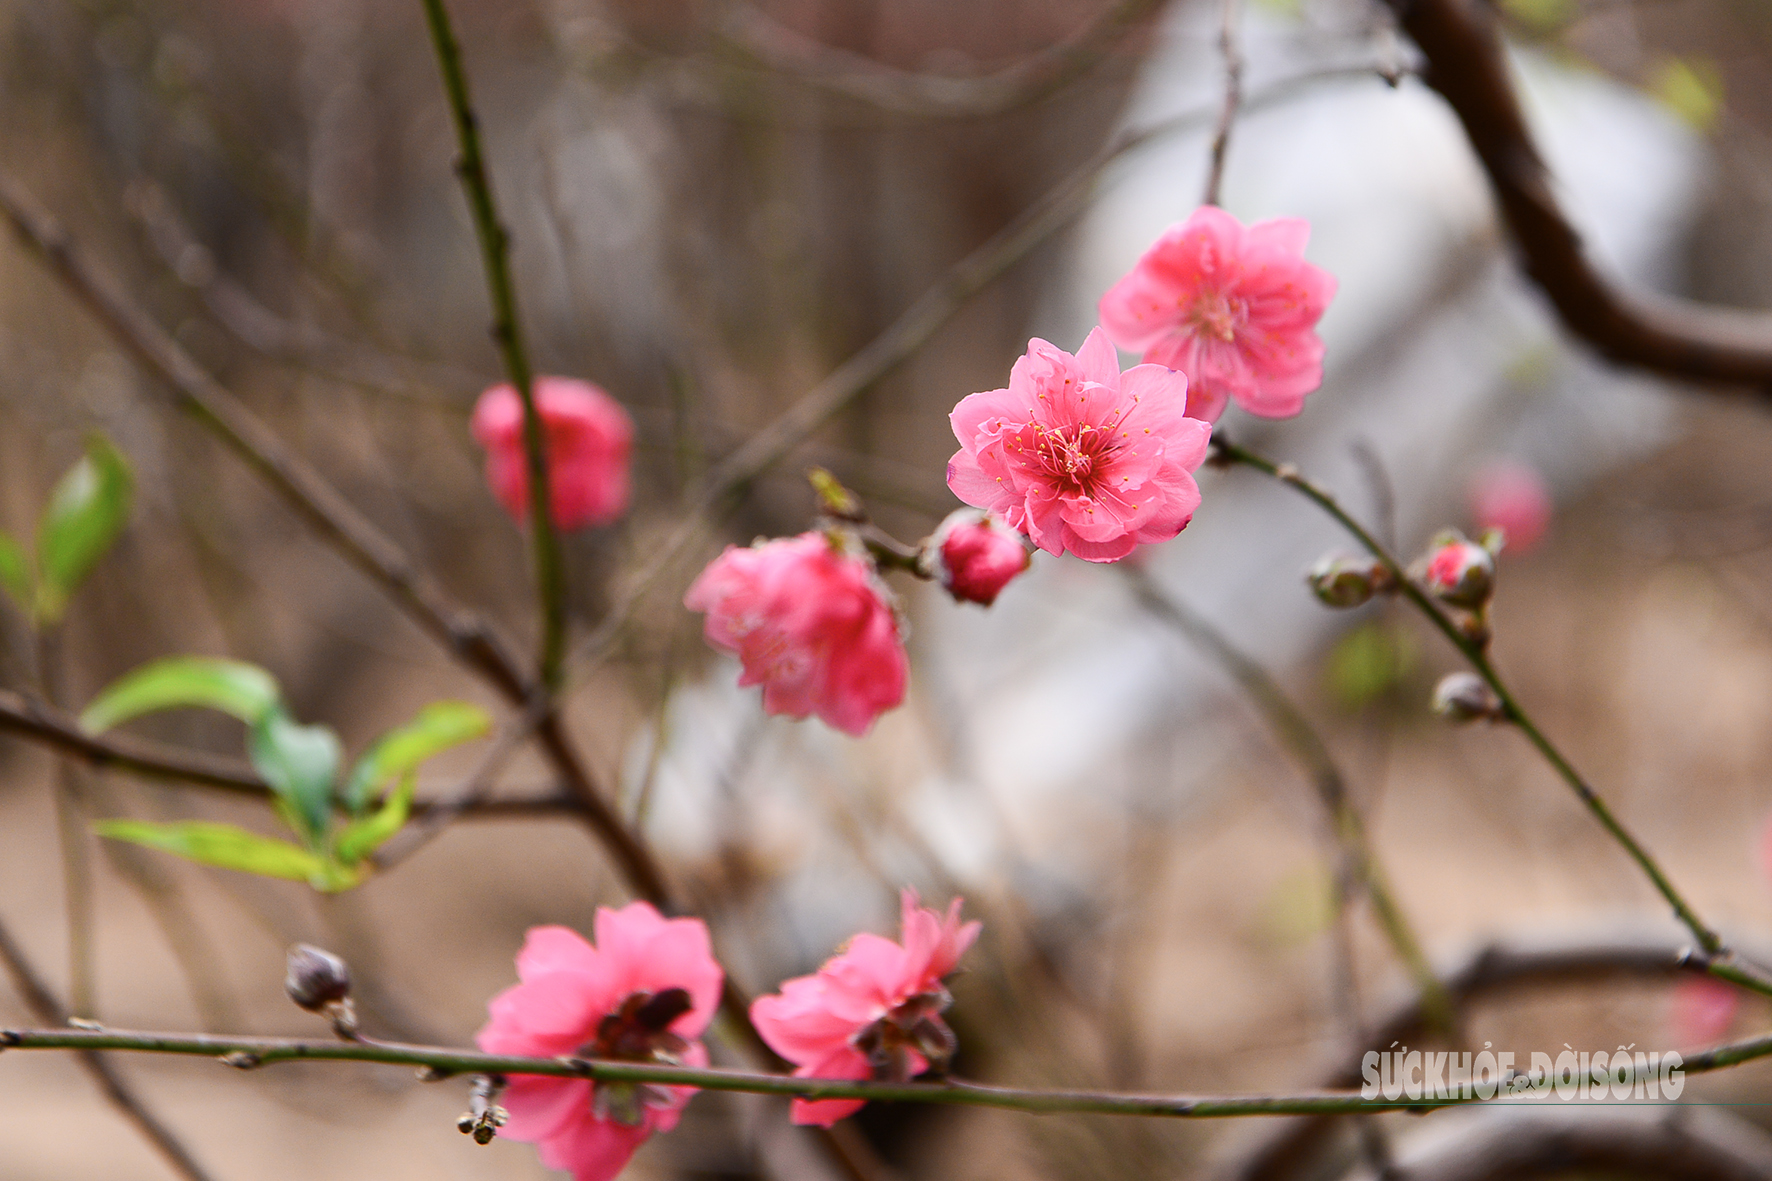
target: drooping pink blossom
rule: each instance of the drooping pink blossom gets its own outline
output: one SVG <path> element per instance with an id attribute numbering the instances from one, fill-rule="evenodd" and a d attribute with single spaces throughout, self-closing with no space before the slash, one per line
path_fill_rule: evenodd
<path id="1" fill-rule="evenodd" d="M 942 982 L 977 936 L 981 924 L 959 922 L 961 899 L 954 899 L 945 915 L 921 906 L 916 891 L 906 888 L 901 895 L 901 943 L 868 933 L 857 934 L 814 974 L 784 981 L 779 994 L 757 999 L 750 1012 L 758 1033 L 779 1055 L 796 1064 L 795 1077 L 907 1081 L 935 1065 L 944 1067 L 955 1048 L 954 1036 L 940 1016 L 953 1001 Z M 862 1108 L 861 1100 L 794 1100 L 791 1116 L 794 1123 L 828 1126 Z"/>
<path id="2" fill-rule="evenodd" d="M 633 435 L 632 421 L 622 406 L 596 385 L 578 379 L 543 376 L 534 380 L 534 399 L 546 433 L 552 520 L 557 528 L 571 530 L 615 521 L 626 511 L 629 494 L 629 460 Z M 505 383 L 484 391 L 470 421 L 473 436 L 487 452 L 486 478 L 496 498 L 519 524 L 527 523 L 529 507 L 527 462 L 523 438 L 523 406 L 514 386 Z"/>
<path id="3" fill-rule="evenodd" d="M 955 599 L 990 606 L 1006 584 L 1029 567 L 1031 557 L 1019 534 L 1007 527 L 999 517 L 973 509 L 960 509 L 946 517 L 926 544 L 936 577 Z"/>
<path id="4" fill-rule="evenodd" d="M 1303 219 L 1276 219 L 1243 226 L 1235 217 L 1214 206 L 1201 206 L 1184 222 L 1170 228 L 1099 301 L 1100 321 L 1116 345 L 1143 354 L 1143 360 L 1180 369 L 1189 379 L 1189 414 L 1216 422 L 1231 399 L 1251 414 L 1273 418 L 1293 417 L 1302 410 L 1305 396 L 1321 386 L 1324 345 L 1314 329 L 1337 288 L 1335 277 L 1303 260 L 1310 227 Z"/>
<path id="5" fill-rule="evenodd" d="M 1046 552 L 1104 562 L 1124 558 L 1138 545 L 1170 540 L 1187 525 L 1201 498 L 1191 473 L 1202 463 L 1210 437 L 1210 425 L 1186 414 L 1187 379 L 1180 372 L 1157 365 L 1138 365 L 1121 374 L 1114 346 L 1098 327 L 1074 356 L 1037 337 L 1014 365 L 1007 388 L 973 394 L 961 400 L 949 418 L 961 448 L 949 462 L 948 485 L 962 501 L 997 513 Z"/>
<path id="6" fill-rule="evenodd" d="M 1709 975 L 1684 978 L 1676 984 L 1669 996 L 1668 1027 L 1676 1048 L 1689 1053 L 1718 1043 L 1726 1037 L 1740 1009 L 1741 994 L 1737 987 Z"/>
<path id="7" fill-rule="evenodd" d="M 566 1056 L 698 1066 L 708 1065 L 706 1050 L 697 1039 L 712 1019 L 723 985 L 723 972 L 712 956 L 707 928 L 699 919 L 665 919 L 643 900 L 617 910 L 599 907 L 595 919 L 595 946 L 564 926 L 532 927 L 515 961 L 520 982 L 491 999 L 489 1021 L 476 1037 L 478 1046 L 487 1053 L 550 1057 Z M 570 1171 L 577 1181 L 605 1181 L 616 1176 L 648 1135 L 673 1128 L 694 1089 L 534 1076 L 514 1076 L 500 1101 L 510 1114 L 499 1135 L 536 1145 L 546 1167 Z"/>
<path id="8" fill-rule="evenodd" d="M 704 570 L 685 595 L 685 607 L 706 613 L 705 634 L 711 644 L 738 654 L 743 666 L 740 685 L 763 684 L 765 710 L 799 719 L 815 713 L 831 726 L 857 736 L 864 734 L 878 715 L 902 703 L 908 676 L 908 663 L 891 597 L 867 559 L 841 550 L 825 533 L 811 532 L 792 538 L 778 539 L 745 548 L 730 546 Z"/>
<path id="9" fill-rule="evenodd" d="M 1482 467 L 1468 486 L 1470 512 L 1478 531 L 1496 528 L 1503 532 L 1506 554 L 1522 555 L 1536 547 L 1548 529 L 1552 513 L 1552 501 L 1544 481 L 1534 469 L 1516 462 L 1500 461 Z"/>

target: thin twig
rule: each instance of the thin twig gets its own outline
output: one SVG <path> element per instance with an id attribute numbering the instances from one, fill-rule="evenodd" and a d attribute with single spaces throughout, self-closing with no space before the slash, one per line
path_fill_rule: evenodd
<path id="1" fill-rule="evenodd" d="M 1147 127 L 1118 134 L 1088 161 L 1042 195 L 982 245 L 959 261 L 887 328 L 712 469 L 687 499 L 686 515 L 676 529 L 650 550 L 649 557 L 627 581 L 596 628 L 574 647 L 573 662 L 581 667 L 601 657 L 614 643 L 656 582 L 701 544 L 750 484 L 785 458 L 864 391 L 917 352 L 966 302 L 1066 225 L 1087 206 L 1100 175 L 1113 163 L 1138 149 L 1212 120 L 1215 108 L 1203 108 Z M 1380 77 L 1374 66 L 1332 68 L 1303 74 L 1268 87 L 1242 104 L 1246 110 L 1277 104 L 1318 83 L 1353 77 Z M 569 680 L 580 681 L 584 669 L 578 666 Z"/>
<path id="2" fill-rule="evenodd" d="M 453 32 L 443 0 L 422 0 L 459 143 L 457 170 L 471 210 L 493 313 L 492 335 L 498 347 L 507 377 L 521 398 L 534 564 L 543 625 L 538 665 L 543 686 L 557 687 L 565 651 L 566 615 L 565 570 L 552 517 L 546 430 L 537 410 L 532 369 L 526 352 L 510 265 L 510 233 L 498 216 L 491 180 L 481 149 L 477 116 L 473 108 L 459 44 Z"/>
<path id="3" fill-rule="evenodd" d="M 1161 6 L 1164 0 L 1118 0 L 1070 36 L 1008 66 L 984 75 L 946 76 L 899 71 L 858 53 L 838 49 L 798 34 L 749 4 L 734 5 L 718 33 L 722 38 L 774 72 L 895 114 L 926 118 L 972 118 L 1006 113 L 1049 97 L 1090 71 Z"/>
<path id="4" fill-rule="evenodd" d="M 1401 594 L 1447 638 L 1499 698 L 1504 718 L 1515 725 L 1603 827 L 1638 866 L 1699 944 L 1698 954 L 1710 974 L 1772 997 L 1772 977 L 1756 966 L 1739 960 L 1675 887 L 1647 849 L 1631 835 L 1607 805 L 1527 713 L 1493 667 L 1482 644 L 1465 634 L 1444 608 L 1411 579 L 1398 559 L 1338 504 L 1334 496 L 1301 475 L 1293 466 L 1278 464 L 1215 435 L 1213 446 L 1219 461 L 1251 467 L 1290 486 L 1324 510 L 1387 568 Z"/>
<path id="5" fill-rule="evenodd" d="M 408 858 L 475 806 L 484 803 L 500 770 L 533 731 L 541 712 L 539 698 L 537 705 L 503 726 L 456 791 L 447 798 L 436 802 L 405 826 L 390 845 L 379 851 L 372 859 L 377 869 L 384 872 Z"/>
<path id="6" fill-rule="evenodd" d="M 1386 0 L 1404 32 L 1417 43 L 1427 62 L 1424 79 L 1445 98 L 1460 121 L 1489 178 L 1529 277 L 1544 291 L 1568 330 L 1614 361 L 1678 377 L 1746 384 L 1757 394 L 1772 394 L 1772 314 L 1734 310 L 1660 296 L 1620 291 L 1593 269 L 1579 235 L 1561 211 L 1550 174 L 1538 153 L 1514 89 L 1492 6 L 1479 0 Z"/>
<path id="7" fill-rule="evenodd" d="M 1221 206 L 1221 190 L 1229 142 L 1241 103 L 1243 61 L 1238 40 L 1239 0 L 1222 0 L 1222 20 L 1218 43 L 1225 70 L 1224 92 L 1222 104 L 1210 147 L 1209 169 L 1202 205 Z"/>
<path id="8" fill-rule="evenodd" d="M 105 1097 L 161 1155 L 173 1170 L 190 1181 L 211 1181 L 210 1177 L 177 1136 L 150 1110 L 121 1077 L 107 1058 L 96 1051 L 102 1047 L 77 1047 L 78 1060 Z M 66 1025 L 68 1015 L 4 925 L 0 922 L 0 958 L 21 997 L 37 1019 L 47 1025 Z"/>
<path id="9" fill-rule="evenodd" d="M 1184 1118 L 1213 1118 L 1285 1115 L 1338 1115 L 1395 1110 L 1426 1110 L 1494 1101 L 1475 1098 L 1363 1099 L 1358 1092 L 1323 1091 L 1247 1096 L 1196 1096 L 994 1086 L 954 1079 L 901 1083 L 801 1077 L 754 1072 L 565 1057 L 522 1057 L 389 1042 L 349 1042 L 128 1031 L 125 1030 L 0 1030 L 0 1050 L 103 1049 L 219 1058 L 246 1069 L 287 1061 L 360 1061 L 428 1068 L 429 1077 L 469 1074 L 525 1075 L 691 1087 L 821 1100 L 847 1099 L 998 1108 L 1033 1113 L 1083 1113 Z M 1688 1075 L 1714 1071 L 1772 1055 L 1772 1034 L 1721 1046 L 1683 1061 Z M 1603 1069 L 1594 1077 L 1610 1079 Z"/>
<path id="10" fill-rule="evenodd" d="M 1216 627 L 1182 603 L 1162 591 L 1146 571 L 1124 564 L 1120 568 L 1145 608 L 1183 633 L 1235 680 L 1267 722 L 1272 733 L 1310 781 L 1323 806 L 1346 869 L 1368 898 L 1382 930 L 1421 994 L 1423 1004 L 1439 1029 L 1450 1029 L 1454 1009 L 1412 927 L 1391 892 L 1360 815 L 1347 790 L 1345 779 L 1321 735 L 1263 666 L 1231 643 Z"/>

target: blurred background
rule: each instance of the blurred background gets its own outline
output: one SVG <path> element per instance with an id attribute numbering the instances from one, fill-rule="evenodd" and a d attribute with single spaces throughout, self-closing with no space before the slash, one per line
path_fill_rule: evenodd
<path id="1" fill-rule="evenodd" d="M 1033 333 L 1075 349 L 1102 290 L 1199 198 L 1222 79 L 1219 5 L 1182 0 L 455 1 L 538 371 L 596 380 L 638 424 L 633 511 L 620 525 L 567 538 L 574 626 L 587 634 L 706 472 L 1069 177 L 1093 196 L 747 494 L 720 535 L 659 581 L 604 659 L 578 663 L 568 714 L 596 777 L 655 845 L 747 992 L 811 970 L 857 928 L 891 933 L 901 884 L 987 923 L 954 989 L 963 1074 L 1028 1085 L 1216 1092 L 1314 1087 L 1408 992 L 1408 978 L 1363 902 L 1338 903 L 1331 830 L 1310 783 L 1219 663 L 1139 599 L 1123 571 L 1045 556 L 986 613 L 905 581 L 913 688 L 864 740 L 766 715 L 679 600 L 718 543 L 805 530 L 814 511 L 803 469 L 830 466 L 899 537 L 921 538 L 947 513 L 948 410 L 967 393 L 999 386 Z M 1571 343 L 1514 267 L 1467 145 L 1378 6 L 1357 0 L 1250 0 L 1239 20 L 1249 103 L 1231 144 L 1224 204 L 1239 217 L 1309 216 L 1312 260 L 1338 275 L 1325 387 L 1288 423 L 1226 416 L 1232 435 L 1314 473 L 1409 554 L 1440 526 L 1474 527 L 1471 491 L 1502 461 L 1544 483 L 1555 505 L 1543 540 L 1502 555 L 1494 652 L 1522 696 L 1708 917 L 1744 946 L 1771 945 L 1772 427 L 1759 404 L 1607 367 Z M 0 0 L 0 165 L 60 217 L 164 326 L 394 537 L 528 650 L 536 625 L 524 539 L 486 493 L 466 422 L 475 397 L 500 376 L 446 108 L 417 0 Z M 273 671 L 299 718 L 339 729 L 350 752 L 439 696 L 501 707 L 132 364 L 31 256 L 0 246 L 0 527 L 21 538 L 94 429 L 123 449 L 139 479 L 133 520 L 42 653 L 19 612 L 0 607 L 0 686 L 82 702 L 126 669 L 168 653 L 232 655 Z M 1412 615 L 1389 604 L 1331 614 L 1301 584 L 1304 567 L 1345 541 L 1303 500 L 1245 471 L 1206 472 L 1196 524 L 1142 562 L 1142 576 L 1268 668 L 1325 737 L 1406 913 L 1437 963 L 1484 944 L 1680 946 L 1681 933 L 1628 861 L 1512 732 L 1440 724 L 1426 698 L 1456 657 Z M 530 924 L 574 925 L 628 898 L 599 847 L 568 821 L 464 821 L 393 870 L 339 897 L 77 840 L 93 876 L 93 1016 L 121 1027 L 321 1034 L 280 992 L 284 945 L 307 939 L 351 960 L 367 1029 L 391 1037 L 465 1044 Z M 1757 0 L 1504 0 L 1520 81 L 1561 195 L 1611 275 L 1721 304 L 1772 307 L 1772 10 Z M 135 1060 L 122 1068 L 218 1177 L 544 1177 L 529 1146 L 456 1136 L 462 1090 L 390 1068 L 284 1066 L 240 1076 L 205 1062 Z M 1275 1127 L 874 1108 L 854 1121 L 888 1177 L 1338 1176 L 1383 1139 L 1404 1159 L 1458 1133 L 1458 1116 L 1372 1121 L 1363 1155 L 1345 1126 L 1291 1172 L 1248 1172 Z M 113 773 L 63 772 L 46 751 L 0 736 L 0 916 L 65 997 L 71 946 L 55 783 L 71 773 L 91 815 L 218 818 L 266 829 L 265 809 Z M 1462 1016 L 1456 1047 L 1684 1049 L 1763 1026 L 1766 1006 L 1638 970 L 1484 994 Z M 0 1056 L 5 1179 L 171 1177 L 66 1058 Z M 633 1177 L 839 1177 L 775 1105 L 705 1095 L 629 1168 Z M 234 723 L 181 713 L 134 727 L 161 740 L 238 755 Z M 1772 1073 L 1754 1066 L 1692 1082 L 1687 1097 L 1756 1104 L 1772 1099 Z M 547 787 L 547 764 L 526 752 L 500 781 L 512 796 Z M 428 768 L 420 794 L 440 795 L 475 761 L 472 748 Z M 1091 165 L 1120 132 L 1162 126 L 1149 146 Z M 1755 1106 L 1717 1117 L 1764 1154 Z M 0 988 L 0 1023 L 30 1022 L 15 994 Z"/>

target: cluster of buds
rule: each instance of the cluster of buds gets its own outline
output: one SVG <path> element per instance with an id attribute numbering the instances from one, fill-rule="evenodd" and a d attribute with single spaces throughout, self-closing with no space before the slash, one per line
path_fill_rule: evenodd
<path id="1" fill-rule="evenodd" d="M 1307 583 L 1322 602 L 1334 608 L 1353 608 L 1363 605 L 1377 595 L 1392 593 L 1396 588 L 1396 580 L 1389 567 L 1375 558 L 1332 553 L 1319 560 L 1306 574 Z"/>
<path id="2" fill-rule="evenodd" d="M 336 1034 L 344 1040 L 356 1040 L 358 1032 L 357 1020 L 350 996 L 351 982 L 348 967 L 339 956 L 307 944 L 294 944 L 287 951 L 285 989 L 291 1000 L 305 1010 L 317 1013 L 326 1018 Z"/>
<path id="3" fill-rule="evenodd" d="M 499 1093 L 506 1085 L 506 1078 L 498 1075 L 479 1075 L 474 1078 L 470 1095 L 470 1110 L 458 1117 L 457 1128 L 463 1135 L 469 1135 L 481 1147 L 490 1144 L 497 1134 L 497 1130 L 509 1121 L 509 1112 L 495 1102 Z"/>

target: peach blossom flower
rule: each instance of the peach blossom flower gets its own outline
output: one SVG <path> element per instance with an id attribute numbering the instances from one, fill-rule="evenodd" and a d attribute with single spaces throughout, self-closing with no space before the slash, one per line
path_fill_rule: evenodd
<path id="1" fill-rule="evenodd" d="M 1514 462 L 1500 461 L 1485 466 L 1471 481 L 1469 492 L 1470 512 L 1478 531 L 1497 528 L 1503 532 L 1506 553 L 1523 554 L 1535 548 L 1548 529 L 1552 512 L 1551 498 L 1542 478 L 1530 467 Z"/>
<path id="2" fill-rule="evenodd" d="M 1302 259 L 1310 228 L 1303 219 L 1274 219 L 1246 227 L 1219 208 L 1203 205 L 1184 222 L 1170 228 L 1102 298 L 1098 309 L 1102 324 L 1116 345 L 1143 354 L 1144 361 L 1178 368 L 1189 377 L 1189 414 L 1216 422 L 1231 398 L 1251 414 L 1273 418 L 1292 417 L 1302 410 L 1305 396 L 1321 386 L 1324 346 L 1314 329 L 1336 289 L 1336 279 Z"/>
<path id="3" fill-rule="evenodd" d="M 1709 975 L 1684 978 L 1675 985 L 1669 997 L 1668 1026 L 1676 1048 L 1689 1052 L 1716 1044 L 1726 1037 L 1740 1008 L 1741 992 L 1732 985 Z"/>
<path id="4" fill-rule="evenodd" d="M 572 930 L 557 926 L 532 927 L 515 961 L 520 982 L 491 999 L 489 1020 L 475 1040 L 488 1053 L 550 1057 L 563 1056 L 707 1066 L 707 1053 L 697 1038 L 710 1023 L 720 996 L 724 974 L 712 957 L 707 927 L 698 919 L 665 919 L 643 900 L 617 910 L 600 907 L 595 916 L 595 947 Z M 578 1079 L 514 1075 L 501 1101 L 510 1114 L 501 1136 L 536 1144 L 544 1166 L 570 1171 L 577 1181 L 606 1181 L 618 1173 L 648 1135 L 674 1127 L 694 1088 L 594 1082 Z"/>
<path id="5" fill-rule="evenodd" d="M 961 448 L 949 462 L 948 485 L 962 501 L 997 513 L 1044 550 L 1100 562 L 1122 559 L 1138 545 L 1170 540 L 1186 526 L 1201 497 L 1191 473 L 1202 463 L 1210 437 L 1209 424 L 1186 415 L 1186 377 L 1159 365 L 1140 365 L 1121 373 L 1113 345 L 1098 327 L 1074 356 L 1037 337 L 1014 365 L 1008 388 L 968 395 L 949 416 Z"/>
<path id="6" fill-rule="evenodd" d="M 629 458 L 633 434 L 633 423 L 622 406 L 596 385 L 576 379 L 544 376 L 534 379 L 534 397 L 546 432 L 552 521 L 557 528 L 570 530 L 615 521 L 626 511 L 629 494 Z M 520 525 L 527 521 L 529 499 L 521 401 L 514 387 L 506 383 L 486 390 L 477 403 L 471 422 L 472 435 L 487 452 L 486 478 L 496 498 Z"/>
<path id="7" fill-rule="evenodd" d="M 784 981 L 779 994 L 760 998 L 752 1004 L 751 1018 L 759 1034 L 776 1052 L 797 1065 L 795 1077 L 907 1081 L 935 1065 L 943 1068 L 955 1049 L 954 1036 L 940 1016 L 953 1001 L 942 982 L 979 933 L 979 922 L 959 923 L 960 899 L 954 899 L 945 916 L 920 906 L 916 891 L 906 888 L 901 895 L 901 944 L 867 932 L 855 935 L 844 950 L 826 962 L 816 974 Z M 796 1100 L 792 1108 L 793 1123 L 829 1126 L 864 1106 L 863 1100 Z"/>
<path id="8" fill-rule="evenodd" d="M 825 533 L 813 532 L 743 548 L 730 546 L 701 573 L 684 598 L 686 608 L 706 613 L 705 636 L 713 645 L 737 653 L 744 667 L 740 685 L 764 685 L 764 710 L 800 719 L 814 712 L 831 726 L 856 736 L 864 734 L 879 714 L 901 703 L 906 689 L 908 663 L 890 596 L 867 559 L 842 551 Z"/>
<path id="9" fill-rule="evenodd" d="M 964 508 L 948 515 L 925 545 L 925 554 L 936 578 L 956 599 L 990 606 L 1006 584 L 1029 567 L 1031 556 L 1018 535 L 994 515 Z"/>

